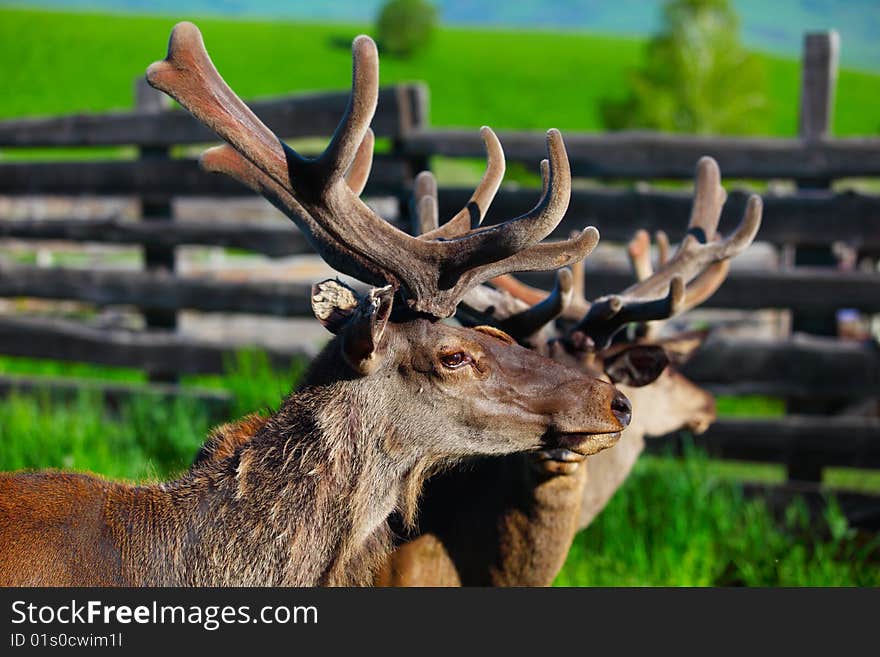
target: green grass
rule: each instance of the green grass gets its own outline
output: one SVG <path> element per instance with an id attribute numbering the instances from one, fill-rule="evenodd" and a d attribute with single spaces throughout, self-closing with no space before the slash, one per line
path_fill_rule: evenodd
<path id="1" fill-rule="evenodd" d="M 477 128 L 485 122 L 499 128 L 599 130 L 598 99 L 622 94 L 626 70 L 640 62 L 643 40 L 588 34 L 442 28 L 428 49 L 409 61 L 382 57 L 382 83 L 423 80 L 430 84 L 432 121 L 435 125 Z M 168 34 L 176 20 L 195 17 L 158 18 L 0 9 L 0 117 L 54 114 L 75 111 L 93 111 L 131 107 L 133 78 L 142 74 L 149 63 L 164 56 Z M 350 39 L 370 27 L 210 19 L 197 19 L 216 65 L 230 84 L 245 98 L 307 90 L 346 89 L 350 76 Z M 880 91 L 880 76 L 843 69 L 840 74 L 834 123 L 836 135 L 874 134 L 880 131 L 880 120 L 874 110 Z M 796 134 L 800 70 L 798 61 L 762 54 L 767 66 L 770 103 L 761 131 L 778 135 Z"/>
<path id="2" fill-rule="evenodd" d="M 734 482 L 714 475 L 706 457 L 693 450 L 684 460 L 644 457 L 637 464 L 634 472 L 593 524 L 577 536 L 563 568 L 554 584 L 561 586 L 880 586 L 880 537 L 854 532 L 835 503 L 830 504 L 818 526 L 811 524 L 804 504 L 796 502 L 786 510 L 784 519 L 775 520 L 762 499 L 745 499 Z"/>
<path id="3" fill-rule="evenodd" d="M 212 426 L 205 408 L 192 398 L 179 398 L 172 401 L 147 394 L 135 396 L 113 413 L 107 412 L 98 394 L 81 392 L 71 401 L 62 401 L 46 392 L 33 394 L 16 393 L 0 401 L 0 470 L 55 468 L 98 473 L 109 477 L 136 480 L 168 479 L 189 465 Z M 236 418 L 251 412 L 267 412 L 277 407 L 304 370 L 305 361 L 295 359 L 287 370 L 273 370 L 263 352 L 241 352 L 230 360 L 226 375 L 189 377 L 182 384 L 225 389 L 235 394 L 235 402 L 229 417 Z M 146 381 L 143 373 L 133 370 L 9 357 L 1 357 L 0 372 L 44 376 L 74 376 L 87 379 L 135 383 Z"/>
<path id="4" fill-rule="evenodd" d="M 0 356 L 0 375 L 20 375 L 54 377 L 64 376 L 69 377 L 136 383 L 147 382 L 147 377 L 143 371 L 129 368 L 109 367 L 87 363 L 77 363 L 9 356 Z"/>
<path id="5" fill-rule="evenodd" d="M 92 394 L 82 393 L 70 403 L 59 403 L 45 394 L 29 395 L 16 394 L 0 402 L 0 470 L 58 468 L 67 470 L 95 472 L 109 477 L 140 481 L 166 478 L 189 464 L 202 442 L 209 427 L 207 415 L 198 404 L 181 399 L 170 402 L 144 395 L 123 405 L 117 416 L 105 414 L 100 398 Z"/>

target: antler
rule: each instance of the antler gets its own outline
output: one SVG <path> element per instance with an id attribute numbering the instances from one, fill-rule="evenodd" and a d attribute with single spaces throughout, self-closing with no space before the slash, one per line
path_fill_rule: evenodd
<path id="1" fill-rule="evenodd" d="M 684 301 L 674 314 L 681 314 L 698 306 L 714 294 L 725 280 L 730 268 L 730 259 L 724 259 L 714 263 L 690 282 L 686 287 Z M 639 230 L 628 245 L 627 251 L 638 282 L 648 280 L 654 273 L 650 252 L 651 241 L 646 230 Z M 656 231 L 655 236 L 658 248 L 658 263 L 661 267 L 668 261 L 669 241 L 664 231 Z M 650 322 L 647 326 L 645 337 L 655 337 L 660 331 L 665 319 L 670 317 L 663 317 Z M 713 238 L 714 242 L 720 238 L 717 233 Z"/>
<path id="2" fill-rule="evenodd" d="M 549 161 L 547 189 L 536 206 L 526 214 L 489 228 L 477 228 L 499 185 L 504 170 L 502 149 L 491 129 L 481 130 L 489 153 L 487 172 L 467 206 L 436 234 L 415 238 L 387 223 L 358 198 L 368 175 L 372 136 L 368 128 L 378 100 L 378 55 L 374 41 L 363 35 L 353 41 L 353 78 L 350 102 L 326 150 L 315 159 L 302 157 L 273 134 L 229 88 L 211 63 L 198 28 L 189 23 L 179 23 L 172 32 L 166 59 L 150 66 L 146 76 L 151 85 L 168 93 L 230 145 L 207 150 L 201 161 L 206 170 L 224 172 L 267 197 L 299 226 L 319 254 L 336 269 L 375 286 L 392 284 L 412 311 L 448 318 L 467 290 L 493 277 L 511 271 L 549 270 L 570 264 L 583 257 L 596 240 L 595 229 L 557 247 L 538 243 L 556 227 L 567 209 L 570 195 L 570 166 L 560 132 L 551 129 L 546 135 Z M 467 231 L 462 225 L 468 217 Z"/>
<path id="3" fill-rule="evenodd" d="M 686 236 L 672 258 L 668 259 L 669 241 L 665 234 L 659 231 L 656 236 L 659 254 L 659 268 L 654 272 L 650 258 L 650 239 L 646 231 L 640 229 L 628 246 L 628 253 L 638 282 L 617 295 L 610 295 L 590 302 L 577 293 L 567 312 L 586 309 L 569 332 L 569 338 L 600 350 L 608 345 L 616 332 L 629 322 L 644 322 L 667 319 L 701 304 L 721 286 L 729 270 L 730 259 L 742 252 L 754 239 L 760 226 L 762 206 L 760 197 L 753 195 L 749 197 L 745 214 L 739 226 L 728 238 L 722 239 L 716 230 L 727 194 L 720 183 L 720 172 L 714 158 L 704 157 L 698 162 L 693 206 Z M 511 276 L 501 276 L 491 282 L 516 297 L 531 304 L 543 298 L 546 293 L 524 285 Z M 573 266 L 575 281 L 583 278 L 582 262 Z"/>
<path id="4" fill-rule="evenodd" d="M 463 299 L 465 307 L 459 306 L 457 317 L 467 324 L 493 324 L 519 340 L 526 340 L 567 310 L 573 298 L 574 282 L 571 270 L 564 267 L 556 270 L 556 282 L 550 294 L 540 290 L 540 297 L 531 301 L 528 306 L 513 297 L 501 298 L 497 291 L 482 285 L 471 288 Z M 415 177 L 411 207 L 413 208 L 413 233 L 425 240 L 429 234 L 437 234 L 438 211 L 437 184 L 433 174 L 424 170 Z M 583 254 L 574 264 L 580 263 L 598 242 L 598 232 L 595 228 L 589 227 L 581 232 L 574 231 L 567 241 L 545 243 L 531 247 L 523 252 L 524 256 L 545 250 L 549 253 L 555 251 L 563 256 L 571 251 Z M 446 234 L 454 238 L 471 232 L 460 223 L 448 229 Z M 542 194 L 546 194 L 549 182 L 549 162 L 543 159 L 541 166 L 544 182 Z M 445 228 L 463 216 L 461 212 L 440 228 Z M 494 167 L 491 163 L 482 181 L 487 179 Z M 502 276 L 518 283 L 512 276 Z M 474 203 L 475 193 L 468 205 Z"/>

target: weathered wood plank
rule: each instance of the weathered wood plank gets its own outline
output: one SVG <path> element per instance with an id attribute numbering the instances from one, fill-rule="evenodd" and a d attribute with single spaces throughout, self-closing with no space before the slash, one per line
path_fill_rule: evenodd
<path id="1" fill-rule="evenodd" d="M 727 394 L 766 394 L 790 396 L 850 398 L 880 393 L 880 350 L 872 346 L 833 340 L 800 336 L 791 340 L 779 342 L 723 338 L 710 339 L 681 370 L 693 380 L 713 390 Z M 181 374 L 222 372 L 224 358 L 238 350 L 254 346 L 247 342 L 204 340 L 163 332 L 145 332 L 100 329 L 69 321 L 7 316 L 0 318 L 0 354 L 86 362 L 143 369 L 147 371 L 176 371 Z M 302 345 L 292 345 L 286 349 L 264 349 L 274 363 L 285 364 L 294 356 L 314 356 L 314 350 Z"/>
<path id="2" fill-rule="evenodd" d="M 799 126 L 799 134 L 808 140 L 819 139 L 829 136 L 831 128 L 837 79 L 840 42 L 839 35 L 836 31 L 823 32 L 806 34 L 804 38 L 804 52 L 801 70 L 802 74 Z"/>
<path id="3" fill-rule="evenodd" d="M 239 350 L 256 346 L 243 341 L 235 343 L 228 341 L 206 340 L 164 331 L 131 331 L 90 327 L 78 322 L 42 318 L 2 316 L 0 320 L 0 353 L 7 355 L 49 359 L 70 362 L 86 362 L 111 366 L 141 369 L 148 373 L 172 373 L 176 375 L 224 372 L 224 363 Z M 296 357 L 312 358 L 316 353 L 315 349 L 302 345 L 283 349 L 261 347 L 273 365 L 285 367 Z"/>
<path id="4" fill-rule="evenodd" d="M 788 463 L 793 454 L 806 455 L 825 466 L 837 466 L 867 468 L 880 468 L 880 419 L 875 418 L 812 416 L 787 416 L 775 419 L 759 419 L 723 418 L 718 420 L 703 434 L 694 439 L 696 444 L 706 449 L 710 456 L 725 459 L 782 463 Z M 674 437 L 671 443 L 665 439 L 648 440 L 648 450 L 655 452 L 662 452 L 677 445 L 679 438 Z"/>
<path id="5" fill-rule="evenodd" d="M 156 115 L 145 111 L 70 115 L 53 117 L 17 119 L 0 122 L 0 147 L 141 145 L 146 146 L 170 146 L 178 144 L 206 143 L 218 141 L 215 134 L 182 110 L 172 110 Z M 349 97 L 349 91 L 325 92 L 251 101 L 248 105 L 270 128 L 283 138 L 331 136 L 345 111 Z M 371 125 L 377 136 L 395 136 L 400 134 L 402 125 L 400 100 L 413 92 L 410 88 L 422 85 L 402 85 L 380 89 L 378 108 Z"/>
<path id="6" fill-rule="evenodd" d="M 783 271 L 732 271 L 719 290 L 701 306 L 740 309 L 785 308 L 797 311 L 826 310 L 840 308 L 854 308 L 869 312 L 880 312 L 880 274 L 865 272 L 847 272 L 818 268 L 799 268 Z M 633 282 L 632 273 L 627 269 L 600 268 L 591 264 L 587 258 L 586 279 L 587 294 L 592 298 L 621 291 Z M 522 281 L 548 289 L 552 284 L 552 274 L 542 273 L 521 273 Z"/>
<path id="7" fill-rule="evenodd" d="M 310 298 L 311 285 L 307 283 L 270 281 L 250 282 L 217 281 L 205 278 L 187 278 L 174 276 L 163 272 L 78 270 L 61 268 L 45 269 L 34 267 L 0 266 L 0 297 L 29 297 L 76 300 L 101 306 L 114 305 L 129 305 L 143 308 L 169 310 L 184 308 L 209 312 L 232 312 L 288 316 L 312 317 Z"/>
<path id="8" fill-rule="evenodd" d="M 169 248 L 186 245 L 214 246 L 243 249 L 274 257 L 314 253 L 306 238 L 292 222 L 272 224 L 249 222 L 226 223 L 206 220 L 170 221 L 162 225 L 162 231 L 148 224 L 112 218 L 86 219 L 34 220 L 26 219 L 0 221 L 0 237 L 27 240 L 51 240 L 121 244 L 135 244 Z"/>
<path id="9" fill-rule="evenodd" d="M 0 195 L 39 195 L 43 194 L 72 195 L 88 194 L 125 196 L 132 195 L 211 196 L 252 196 L 253 192 L 229 177 L 202 171 L 196 159 L 174 159 L 165 161 L 147 160 L 36 162 L 14 162 L 0 164 Z M 409 178 L 407 164 L 400 159 L 379 154 L 375 156 L 373 171 L 364 194 L 395 194 Z"/>
<path id="10" fill-rule="evenodd" d="M 311 316 L 308 284 L 289 282 L 232 282 L 198 278 L 175 277 L 161 272 L 100 271 L 0 265 L 0 297 L 29 297 L 76 300 L 101 305 L 134 305 L 142 308 L 171 309 L 187 308 L 206 311 L 220 311 L 292 316 Z M 733 272 L 719 290 L 704 306 L 747 309 L 772 308 L 810 309 L 823 308 L 859 308 L 871 312 L 880 312 L 880 275 L 857 272 L 830 272 L 818 270 L 792 270 L 777 272 Z M 592 296 L 623 290 L 632 280 L 628 270 L 587 268 L 587 292 Z M 547 286 L 551 274 L 522 274 L 525 282 Z"/>
<path id="11" fill-rule="evenodd" d="M 880 249 L 880 196 L 852 192 L 838 193 L 811 190 L 789 195 L 764 194 L 764 208 L 762 225 L 757 240 L 779 244 L 792 244 L 825 247 L 832 239 L 846 242 L 860 248 Z M 673 239 L 681 239 L 687 225 L 692 199 L 691 193 L 603 189 L 573 190 L 569 210 L 552 237 L 565 238 L 571 232 L 592 224 L 598 228 L 603 240 L 628 241 L 640 227 L 653 232 L 662 229 Z M 503 189 L 494 200 L 486 219 L 488 225 L 523 214 L 532 208 L 539 198 L 539 191 L 526 189 L 517 190 Z M 743 190 L 732 190 L 725 205 L 720 226 L 725 233 L 736 227 L 744 212 L 748 193 Z M 441 218 L 445 221 L 467 203 L 473 189 L 459 188 L 440 188 L 439 195 Z"/>
<path id="12" fill-rule="evenodd" d="M 563 133 L 574 176 L 609 178 L 655 178 L 692 179 L 698 158 L 707 154 L 717 159 L 724 178 L 834 178 L 852 176 L 872 176 L 880 174 L 880 138 L 843 138 L 809 141 L 800 139 L 724 137 L 711 137 L 643 132 L 615 133 Z M 436 156 L 485 158 L 484 148 L 478 130 L 427 129 L 408 134 L 403 143 L 403 152 L 414 157 Z M 498 133 L 508 161 L 522 162 L 535 167 L 546 155 L 544 134 L 537 132 L 503 132 Z"/>
<path id="13" fill-rule="evenodd" d="M 739 338 L 712 337 L 680 368 L 686 376 L 720 393 L 731 394 L 766 394 L 790 397 L 822 397 L 851 398 L 880 394 L 880 349 L 876 345 L 800 334 L 786 340 L 777 341 Z"/>
<path id="14" fill-rule="evenodd" d="M 252 250 L 273 256 L 304 253 L 307 246 L 302 237 L 285 227 L 272 228 L 251 224 L 216 223 L 207 219 L 173 223 L 163 227 L 162 235 L 140 231 L 128 222 L 112 219 L 71 219 L 67 220 L 0 220 L 0 237 L 153 244 L 167 246 L 190 244 L 226 246 Z M 809 191 L 786 196 L 764 196 L 764 217 L 758 239 L 776 244 L 825 245 L 829 242 L 829 231 L 833 223 L 833 238 L 863 249 L 880 249 L 880 196 L 850 192 L 839 194 Z M 603 190 L 577 190 L 572 194 L 571 209 L 551 237 L 564 238 L 571 231 L 591 224 L 599 228 L 603 241 L 628 241 L 639 227 L 653 232 L 662 229 L 674 239 L 681 238 L 690 212 L 691 195 L 682 193 Z M 485 223 L 490 224 L 524 213 L 534 205 L 539 192 L 530 190 L 502 190 L 495 199 Z M 467 202 L 472 190 L 461 188 L 440 188 L 441 216 L 448 218 Z M 747 196 L 746 191 L 731 191 L 722 218 L 721 229 L 728 232 L 741 218 Z"/>

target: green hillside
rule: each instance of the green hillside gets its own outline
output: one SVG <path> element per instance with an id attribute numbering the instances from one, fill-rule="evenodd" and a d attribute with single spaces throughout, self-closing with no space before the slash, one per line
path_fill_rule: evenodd
<path id="1" fill-rule="evenodd" d="M 369 26 L 352 26 L 254 22 L 211 19 L 158 18 L 61 13 L 0 9 L 0 116 L 9 117 L 130 107 L 132 82 L 150 62 L 163 56 L 170 28 L 178 19 L 195 19 L 204 33 L 210 53 L 226 79 L 244 98 L 297 91 L 346 87 L 350 74 L 349 40 Z M 626 69 L 639 62 L 641 40 L 583 34 L 444 28 L 425 53 L 409 61 L 382 58 L 382 83 L 422 79 L 430 85 L 433 125 L 476 127 L 485 123 L 499 128 L 600 130 L 597 99 L 621 93 Z M 880 94 L 880 75 L 843 70 L 840 77 L 834 130 L 839 135 L 880 133 L 876 101 Z M 766 55 L 771 101 L 765 125 L 755 126 L 755 132 L 782 135 L 796 133 L 799 63 Z"/>

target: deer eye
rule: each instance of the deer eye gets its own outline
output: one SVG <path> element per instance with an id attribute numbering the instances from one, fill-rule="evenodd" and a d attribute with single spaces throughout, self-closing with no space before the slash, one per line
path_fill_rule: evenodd
<path id="1" fill-rule="evenodd" d="M 472 357 L 463 351 L 458 351 L 440 356 L 440 360 L 443 366 L 450 369 L 456 369 L 465 365 L 467 365 L 473 362 Z"/>

